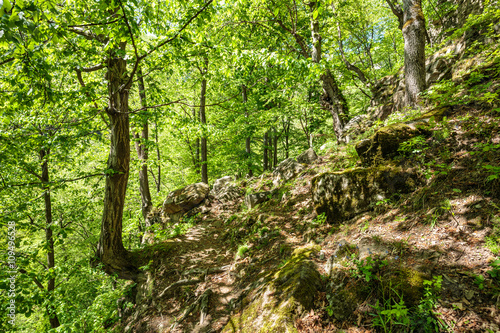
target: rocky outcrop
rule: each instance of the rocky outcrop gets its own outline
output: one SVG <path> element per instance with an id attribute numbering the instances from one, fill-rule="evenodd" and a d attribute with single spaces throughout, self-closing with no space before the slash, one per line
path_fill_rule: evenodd
<path id="1" fill-rule="evenodd" d="M 309 149 L 305 151 L 297 157 L 297 161 L 298 163 L 307 164 L 312 164 L 318 157 L 316 153 L 313 148 L 309 148 Z"/>
<path id="2" fill-rule="evenodd" d="M 439 121 L 445 116 L 450 114 L 452 110 L 448 107 L 443 107 L 431 111 L 412 121 L 404 123 L 398 123 L 384 127 L 376 131 L 372 136 L 357 143 L 355 148 L 362 162 L 366 165 L 376 165 L 394 157 L 398 154 L 398 149 L 401 143 L 419 135 L 430 135 L 431 131 L 426 128 L 427 123 L 432 119 Z"/>
<path id="3" fill-rule="evenodd" d="M 276 168 L 273 172 L 273 185 L 277 187 L 281 184 L 293 178 L 305 169 L 304 166 L 297 162 L 292 158 L 288 158 L 278 164 Z"/>
<path id="4" fill-rule="evenodd" d="M 246 206 L 250 209 L 254 208 L 255 206 L 259 204 L 267 201 L 271 199 L 275 194 L 275 192 L 271 191 L 264 191 L 266 192 L 262 192 L 247 194 L 245 197 L 245 202 Z"/>
<path id="5" fill-rule="evenodd" d="M 372 97 L 367 113 L 370 114 L 371 119 L 376 119 L 385 120 L 391 113 L 404 109 L 404 99 L 405 83 L 404 79 L 403 68 L 401 70 L 396 74 L 382 78 L 374 85 Z M 453 66 L 462 55 L 466 48 L 466 41 L 458 41 L 441 49 L 426 59 L 426 74 L 427 86 L 431 86 L 435 83 L 445 79 L 451 79 L 453 72 Z"/>
<path id="6" fill-rule="evenodd" d="M 234 200 L 240 197 L 241 193 L 240 189 L 233 184 L 233 178 L 230 176 L 225 176 L 215 181 L 210 195 L 214 196 L 218 200 L 224 203 L 225 202 Z"/>
<path id="7" fill-rule="evenodd" d="M 243 333 L 248 332 L 254 333 L 261 332 L 299 332 L 294 324 L 297 317 L 313 308 L 313 302 L 321 286 L 321 277 L 310 257 L 319 251 L 319 246 L 310 246 L 296 249 L 286 264 L 274 274 L 268 276 L 267 281 L 244 299 L 242 303 L 247 305 L 240 314 L 233 316 L 223 330 L 224 333 L 237 332 Z"/>
<path id="8" fill-rule="evenodd" d="M 476 15 L 482 13 L 484 8 L 484 0 L 436 0 L 432 6 L 435 8 L 427 19 L 429 27 L 428 30 L 430 37 L 433 43 L 440 43 L 447 37 L 457 29 L 461 28 L 465 24 L 468 17 L 472 14 Z M 440 14 L 436 14 L 437 10 Z"/>
<path id="9" fill-rule="evenodd" d="M 166 199 L 163 204 L 163 213 L 167 215 L 176 215 L 183 214 L 194 208 L 200 204 L 207 196 L 210 190 L 208 185 L 204 183 L 196 183 L 187 186 L 183 188 L 169 193 Z"/>
<path id="10" fill-rule="evenodd" d="M 362 114 L 354 117 L 346 124 L 343 130 L 341 139 L 339 140 L 342 142 L 347 143 L 351 142 L 353 138 L 359 135 L 364 131 L 367 124 L 365 123 L 368 117 L 366 114 Z"/>
<path id="11" fill-rule="evenodd" d="M 328 223 L 339 223 L 352 217 L 358 214 L 369 210 L 378 202 L 387 199 L 396 194 L 401 193 L 408 193 L 414 191 L 419 183 L 419 179 L 415 174 L 405 171 L 398 167 L 386 166 L 350 169 L 342 172 L 325 173 L 317 176 L 312 179 L 312 194 L 315 207 L 317 214 L 326 213 Z"/>

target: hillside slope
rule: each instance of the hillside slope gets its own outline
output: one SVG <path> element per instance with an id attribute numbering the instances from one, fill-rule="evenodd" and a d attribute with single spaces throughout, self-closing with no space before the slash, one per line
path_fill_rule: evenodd
<path id="1" fill-rule="evenodd" d="M 366 118 L 345 146 L 326 145 L 318 159 L 310 164 L 302 164 L 286 176 L 276 173 L 233 182 L 237 195 L 221 198 L 212 195 L 176 224 L 164 224 L 164 231 L 157 231 L 154 243 L 147 246 L 149 264 L 145 267 L 144 279 L 135 287 L 131 287 L 132 296 L 124 300 L 124 316 L 114 330 L 118 332 L 279 332 L 340 332 L 407 331 L 498 332 L 500 320 L 500 167 L 500 109 L 498 103 L 500 62 L 493 44 L 483 52 L 458 59 L 448 80 L 439 82 L 428 92 L 428 109 L 421 112 L 392 113 L 384 122 Z M 393 168 L 412 175 L 411 189 L 382 191 L 378 182 L 369 177 L 357 178 L 358 193 L 347 186 L 340 186 L 339 199 L 332 199 L 333 190 L 324 194 L 328 206 L 352 195 L 347 214 L 338 220 L 314 194 L 316 185 L 326 174 L 344 178 L 360 170 L 382 170 Z M 194 225 L 184 234 L 166 240 L 162 233 L 179 230 L 188 225 Z M 368 159 L 358 143 L 364 139 L 375 153 Z M 249 209 L 248 197 L 257 193 L 262 202 Z M 437 110 L 441 112 L 422 117 L 422 113 Z M 375 195 L 366 194 L 375 188 Z"/>

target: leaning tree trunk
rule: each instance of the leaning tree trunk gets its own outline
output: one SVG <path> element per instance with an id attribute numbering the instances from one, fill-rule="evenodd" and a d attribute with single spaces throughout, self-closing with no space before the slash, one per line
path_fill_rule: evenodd
<path id="1" fill-rule="evenodd" d="M 122 238 L 122 221 L 125 197 L 129 173 L 130 155 L 129 118 L 128 102 L 130 86 L 123 86 L 129 81 L 126 72 L 126 60 L 116 55 L 111 55 L 107 60 L 108 95 L 109 99 L 108 106 L 106 111 L 110 121 L 111 132 L 110 139 L 110 151 L 107 166 L 103 214 L 100 238 L 97 249 L 97 255 L 103 265 L 104 270 L 109 274 L 117 274 L 120 279 L 136 279 L 138 271 L 136 267 L 132 264 L 129 252 L 124 248 Z M 120 47 L 125 48 L 124 42 Z"/>
<path id="2" fill-rule="evenodd" d="M 200 120 L 202 128 L 201 147 L 201 164 L 202 182 L 208 184 L 208 176 L 207 153 L 207 144 L 206 121 L 206 97 L 207 81 L 204 75 L 201 84 L 201 88 L 200 111 Z M 207 74 L 208 68 L 208 58 L 204 57 L 205 67 L 203 71 L 203 75 Z"/>
<path id="3" fill-rule="evenodd" d="M 426 31 L 425 24 L 425 18 L 421 6 L 421 0 L 403 0 L 404 23 L 402 29 L 404 41 L 405 85 L 406 90 L 405 99 L 405 104 L 410 107 L 416 107 L 418 103 L 419 94 L 426 89 L 425 56 Z"/>
<path id="4" fill-rule="evenodd" d="M 49 150 L 42 149 L 40 152 L 41 168 L 42 166 L 41 180 L 45 187 L 44 190 L 45 216 L 46 226 L 45 230 L 47 246 L 47 269 L 50 270 L 55 267 L 55 255 L 53 233 L 52 228 L 52 214 L 50 190 L 48 186 L 49 178 L 49 171 L 47 158 L 49 154 Z M 60 323 L 54 306 L 50 302 L 46 307 L 47 313 L 49 317 L 49 322 L 52 328 L 56 328 L 60 326 Z M 47 292 L 51 298 L 55 289 L 55 277 L 53 277 L 48 280 L 47 288 Z"/>
<path id="5" fill-rule="evenodd" d="M 148 168 L 147 164 L 148 160 L 148 151 L 147 142 L 149 139 L 149 134 L 148 119 L 146 118 L 141 120 L 142 124 L 141 134 L 139 137 L 139 133 L 135 133 L 135 140 L 136 138 L 135 146 L 141 165 L 139 172 L 139 178 L 140 192 L 142 204 L 142 213 L 146 227 L 152 226 L 147 216 L 153 207 L 150 190 L 148 175 Z M 147 106 L 145 89 L 142 71 L 140 67 L 138 71 L 139 76 L 138 80 L 140 101 L 143 108 Z"/>
<path id="6" fill-rule="evenodd" d="M 328 70 L 321 76 L 323 91 L 322 102 L 322 106 L 330 112 L 332 116 L 333 122 L 333 127 L 337 140 L 341 140 L 343 132 L 344 127 L 348 120 L 348 107 L 347 102 L 338 86 L 335 78 L 331 72 Z"/>
<path id="7" fill-rule="evenodd" d="M 333 121 L 333 129 L 338 140 L 341 140 L 344 126 L 348 120 L 348 108 L 347 103 L 331 71 L 327 69 L 325 73 L 321 75 L 322 87 L 323 87 L 322 106 L 331 113 Z M 311 58 L 314 63 L 320 63 L 322 55 L 321 52 L 322 40 L 318 18 L 314 18 L 313 14 L 319 3 L 317 2 L 309 2 L 311 17 L 312 50 L 312 54 Z"/>

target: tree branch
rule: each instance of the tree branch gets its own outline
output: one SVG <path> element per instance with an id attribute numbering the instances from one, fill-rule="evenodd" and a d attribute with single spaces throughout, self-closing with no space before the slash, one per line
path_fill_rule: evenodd
<path id="1" fill-rule="evenodd" d="M 210 5 L 213 1 L 214 0 L 210 0 L 193 16 L 178 30 L 174 36 L 160 43 L 155 47 L 143 55 L 139 57 L 139 60 L 142 60 L 152 53 L 154 52 L 168 43 L 176 39 L 184 29 Z"/>
<path id="2" fill-rule="evenodd" d="M 400 30 L 402 30 L 404 23 L 404 14 L 402 9 L 398 2 L 398 0 L 386 0 L 386 2 L 389 6 L 394 15 L 398 18 L 399 26 L 398 26 Z"/>

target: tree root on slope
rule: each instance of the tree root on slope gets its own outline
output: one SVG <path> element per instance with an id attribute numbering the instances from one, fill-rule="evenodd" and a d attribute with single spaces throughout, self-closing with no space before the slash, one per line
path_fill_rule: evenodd
<path id="1" fill-rule="evenodd" d="M 195 312 L 199 309 L 200 311 L 200 325 L 204 322 L 206 317 L 208 313 L 208 303 L 210 295 L 214 292 L 210 289 L 207 289 L 203 294 L 198 297 L 195 301 L 188 306 L 184 312 L 170 327 L 170 331 L 174 329 L 179 324 L 188 317 L 190 313 Z"/>

